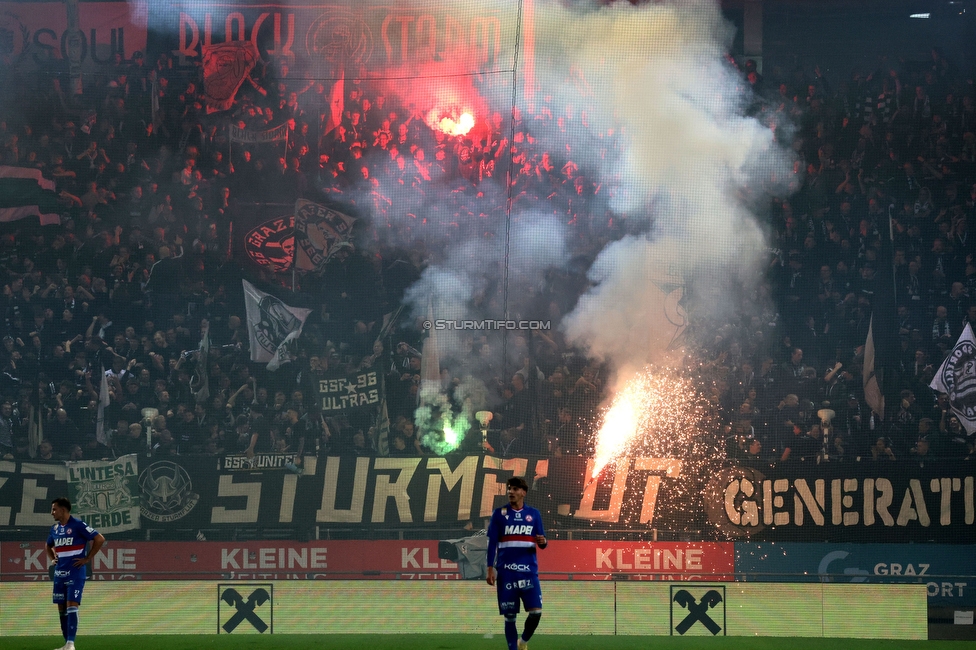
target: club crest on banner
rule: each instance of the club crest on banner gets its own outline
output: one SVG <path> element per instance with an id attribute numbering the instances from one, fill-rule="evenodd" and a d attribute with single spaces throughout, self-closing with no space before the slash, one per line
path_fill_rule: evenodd
<path id="1" fill-rule="evenodd" d="M 239 88 L 259 59 L 258 47 L 250 41 L 233 41 L 203 46 L 203 65 L 204 89 L 207 102 L 207 112 L 223 111 L 231 108 Z"/>
<path id="2" fill-rule="evenodd" d="M 141 515 L 152 521 L 162 523 L 174 522 L 189 514 L 200 500 L 200 495 L 192 492 L 192 483 L 189 473 L 177 463 L 169 461 L 156 461 L 139 474 L 139 485 L 141 489 Z"/>
<path id="3" fill-rule="evenodd" d="M 300 271 L 320 271 L 336 252 L 348 242 L 355 219 L 349 216 L 325 206 L 300 198 L 295 205 L 295 267 Z"/>
<path id="4" fill-rule="evenodd" d="M 250 261 L 273 272 L 281 272 L 290 268 L 293 260 L 295 241 L 293 216 L 282 216 L 261 223 L 247 232 L 244 238 L 244 253 Z"/>
<path id="5" fill-rule="evenodd" d="M 373 35 L 367 23 L 350 12 L 339 8 L 333 8 L 317 17 L 309 28 L 306 38 L 306 47 L 309 55 L 320 57 L 333 64 L 351 63 L 364 64 L 369 61 L 373 48 Z"/>
<path id="6" fill-rule="evenodd" d="M 976 340 L 971 327 L 968 323 L 946 359 L 938 370 L 929 387 L 948 395 L 950 407 L 959 418 L 968 433 L 976 432 Z"/>
<path id="7" fill-rule="evenodd" d="M 259 290 L 247 281 L 243 280 L 247 321 L 252 361 L 267 362 L 269 370 L 275 370 L 282 364 L 293 359 L 287 346 L 301 335 L 303 324 L 312 310 L 289 306 L 277 297 Z"/>

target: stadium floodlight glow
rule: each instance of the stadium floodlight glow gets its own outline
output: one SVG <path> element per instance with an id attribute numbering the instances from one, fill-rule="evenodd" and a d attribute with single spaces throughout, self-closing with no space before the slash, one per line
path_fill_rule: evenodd
<path id="1" fill-rule="evenodd" d="M 915 13 L 910 15 L 911 20 L 912 19 L 928 19 L 932 16 L 931 15 L 930 13 Z"/>

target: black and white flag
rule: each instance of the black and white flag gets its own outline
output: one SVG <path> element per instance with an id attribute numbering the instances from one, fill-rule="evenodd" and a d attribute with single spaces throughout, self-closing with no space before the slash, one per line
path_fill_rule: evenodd
<path id="1" fill-rule="evenodd" d="M 951 410 L 958 416 L 967 433 L 972 434 L 976 429 L 976 340 L 971 326 L 967 323 L 962 333 L 946 359 L 939 368 L 930 384 L 932 389 L 948 395 Z"/>
<path id="2" fill-rule="evenodd" d="M 55 182 L 42 176 L 38 169 L 0 165 L 0 222 L 9 222 L 37 215 L 42 225 L 55 225 L 60 223 L 60 212 L 64 209 L 55 190 Z"/>
<path id="3" fill-rule="evenodd" d="M 303 199 L 298 199 L 295 206 L 295 243 L 294 266 L 300 272 L 321 271 L 329 261 L 341 247 L 348 245 L 352 228 L 357 219 L 329 207 Z"/>
<path id="4" fill-rule="evenodd" d="M 269 370 L 274 371 L 284 364 L 294 359 L 289 350 L 289 345 L 301 336 L 302 328 L 311 310 L 289 306 L 277 297 L 259 290 L 247 281 L 243 279 L 247 322 L 251 354 L 251 360 L 257 362 L 267 362 Z"/>

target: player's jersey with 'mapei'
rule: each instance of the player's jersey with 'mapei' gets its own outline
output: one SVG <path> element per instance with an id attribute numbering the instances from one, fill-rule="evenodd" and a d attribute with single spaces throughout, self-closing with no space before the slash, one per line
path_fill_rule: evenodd
<path id="1" fill-rule="evenodd" d="M 58 558 L 55 569 L 64 571 L 73 569 L 74 560 L 85 555 L 87 551 L 87 544 L 96 537 L 99 533 L 86 523 L 70 515 L 65 525 L 56 522 L 52 527 L 47 540 L 48 545 L 53 546 Z"/>
<path id="2" fill-rule="evenodd" d="M 501 570 L 534 573 L 538 571 L 536 542 L 536 535 L 545 535 L 541 514 L 534 508 L 524 505 L 519 511 L 509 506 L 498 508 L 493 512 L 487 532 L 488 540 L 487 564 Z"/>

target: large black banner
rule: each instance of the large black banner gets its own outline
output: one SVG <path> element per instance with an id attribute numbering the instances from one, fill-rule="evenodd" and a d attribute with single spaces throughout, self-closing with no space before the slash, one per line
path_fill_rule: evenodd
<path id="1" fill-rule="evenodd" d="M 922 464 L 917 461 L 807 464 L 799 463 L 782 467 L 758 469 L 727 467 L 717 470 L 708 482 L 705 497 L 708 522 L 717 528 L 722 538 L 779 541 L 888 542 L 939 542 L 972 544 L 976 539 L 974 520 L 974 478 L 976 466 L 968 461 L 937 460 Z"/>
<path id="2" fill-rule="evenodd" d="M 308 531 L 316 526 L 342 528 L 459 528 L 469 524 L 481 528 L 494 507 L 505 503 L 505 481 L 514 474 L 527 476 L 532 486 L 527 501 L 542 510 L 550 528 L 646 531 L 704 540 L 974 543 L 974 464 L 960 460 L 931 463 L 867 463 L 803 464 L 759 470 L 742 468 L 726 463 L 701 468 L 677 459 L 636 457 L 621 461 L 595 481 L 588 479 L 591 461 L 581 457 L 500 459 L 481 455 L 456 455 L 445 457 L 305 457 L 303 474 L 297 474 L 292 455 L 269 454 L 253 457 L 158 457 L 139 459 L 139 478 L 142 527 L 180 530 L 231 527 L 291 528 Z M 0 527 L 43 528 L 50 526 L 50 499 L 68 493 L 67 470 L 63 464 L 0 462 Z"/>

